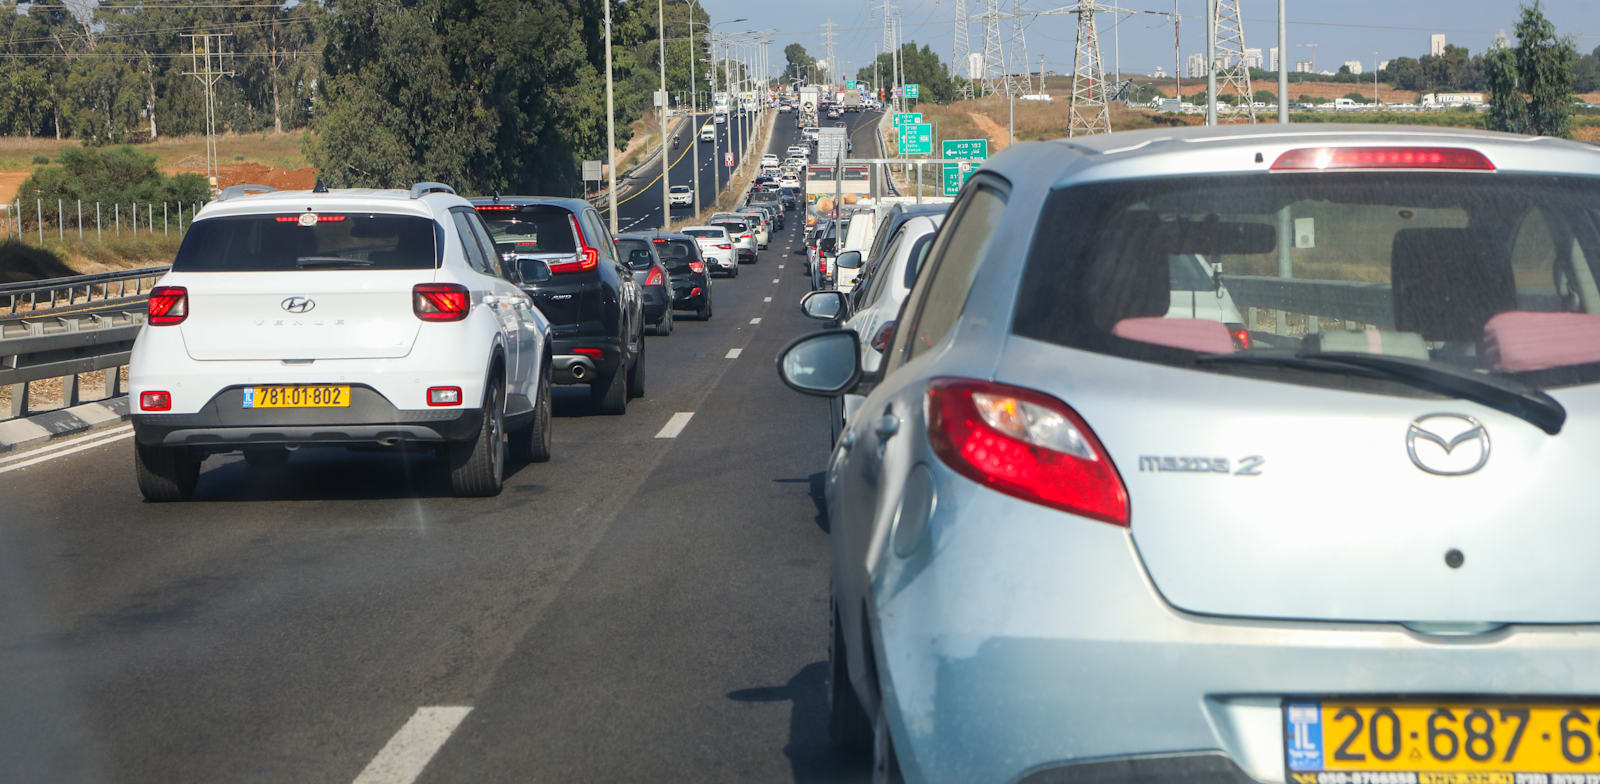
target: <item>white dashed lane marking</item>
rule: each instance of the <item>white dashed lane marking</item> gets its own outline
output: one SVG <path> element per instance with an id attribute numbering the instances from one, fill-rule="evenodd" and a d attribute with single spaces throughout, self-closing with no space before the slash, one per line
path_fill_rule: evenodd
<path id="1" fill-rule="evenodd" d="M 772 281 L 773 284 L 776 284 L 780 282 L 780 279 L 775 278 Z"/>
<path id="2" fill-rule="evenodd" d="M 409 784 L 415 781 L 428 763 L 473 708 L 469 706 L 424 706 L 419 708 L 386 744 L 354 780 L 354 784 Z"/>
<path id="3" fill-rule="evenodd" d="M 772 297 L 768 296 L 763 298 L 763 302 L 768 303 L 772 302 Z"/>
<path id="4" fill-rule="evenodd" d="M 742 348 L 733 348 L 729 350 L 725 356 L 726 359 L 736 359 L 742 354 Z"/>
<path id="5" fill-rule="evenodd" d="M 759 325 L 761 322 L 761 317 L 751 318 L 750 323 L 752 325 Z"/>
<path id="6" fill-rule="evenodd" d="M 677 437 L 683 430 L 693 416 L 693 412 L 676 412 L 654 437 L 658 439 L 668 439 Z"/>

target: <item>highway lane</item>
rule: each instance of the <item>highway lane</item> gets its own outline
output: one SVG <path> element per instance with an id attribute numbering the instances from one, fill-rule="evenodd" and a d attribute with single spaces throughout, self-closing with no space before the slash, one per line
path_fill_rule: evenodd
<path id="1" fill-rule="evenodd" d="M 794 305 L 807 287 L 798 267 L 796 220 L 741 277 L 714 282 L 716 315 L 710 322 L 679 321 L 673 336 L 647 340 L 647 393 L 622 417 L 590 416 L 583 388 L 558 389 L 552 463 L 518 467 L 497 499 L 451 499 L 436 458 L 307 449 L 276 473 L 248 472 L 236 456 L 210 459 L 193 503 L 157 506 L 139 502 L 126 438 L 31 465 L 10 456 L 0 462 L 0 722 L 0 781 L 350 781 L 371 765 L 426 766 L 424 780 L 836 779 L 865 775 L 858 760 L 839 758 L 825 740 L 827 534 L 818 506 L 827 447 L 826 403 L 789 393 L 774 376 L 771 358 L 788 339 L 815 328 Z M 419 757 L 388 754 L 432 727 L 440 748 Z"/>
<path id="2" fill-rule="evenodd" d="M 700 128 L 713 117 L 709 112 L 696 115 L 695 122 L 687 124 L 677 136 L 680 140 L 679 148 L 667 150 L 670 159 L 668 179 L 671 185 L 693 185 L 694 167 L 700 168 L 700 196 L 703 207 L 714 203 L 719 176 L 722 185 L 726 186 L 731 169 L 723 164 L 723 154 L 732 151 L 736 168 L 743 159 L 741 152 L 745 134 L 744 125 L 736 115 L 729 122 L 717 125 L 718 139 L 716 143 L 699 141 Z M 655 230 L 661 226 L 662 184 L 659 158 L 654 164 L 638 171 L 640 185 L 627 193 L 618 203 L 618 229 L 622 232 Z M 694 213 L 691 207 L 681 207 L 674 210 L 674 219 L 680 219 Z M 602 199 L 599 205 L 604 216 L 609 205 Z"/>

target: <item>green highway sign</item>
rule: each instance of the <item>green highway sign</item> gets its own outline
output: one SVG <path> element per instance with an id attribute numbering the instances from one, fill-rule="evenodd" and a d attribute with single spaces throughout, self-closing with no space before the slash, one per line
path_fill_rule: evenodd
<path id="1" fill-rule="evenodd" d="M 893 115 L 893 124 L 898 130 L 904 126 L 921 123 L 923 117 L 922 113 L 897 113 Z"/>
<path id="2" fill-rule="evenodd" d="M 988 139 L 957 139 L 943 141 L 941 157 L 947 159 L 967 159 L 972 163 L 943 164 L 943 195 L 954 196 L 988 156 Z"/>
<path id="3" fill-rule="evenodd" d="M 930 155 L 932 151 L 932 125 L 919 122 L 904 126 L 899 129 L 899 152 L 908 155 Z"/>
<path id="4" fill-rule="evenodd" d="M 845 91 L 852 91 L 857 89 L 857 80 L 845 80 Z"/>
<path id="5" fill-rule="evenodd" d="M 904 84 L 904 93 L 906 98 L 915 99 L 919 97 L 919 84 Z"/>

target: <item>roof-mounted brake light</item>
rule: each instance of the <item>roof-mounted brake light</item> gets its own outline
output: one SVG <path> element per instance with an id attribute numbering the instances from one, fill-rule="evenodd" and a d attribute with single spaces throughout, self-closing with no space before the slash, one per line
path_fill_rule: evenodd
<path id="1" fill-rule="evenodd" d="M 1303 171 L 1405 169 L 1495 171 L 1495 166 L 1481 153 L 1471 149 L 1443 147 L 1317 147 L 1289 150 L 1280 155 L 1271 166 L 1271 171 Z"/>

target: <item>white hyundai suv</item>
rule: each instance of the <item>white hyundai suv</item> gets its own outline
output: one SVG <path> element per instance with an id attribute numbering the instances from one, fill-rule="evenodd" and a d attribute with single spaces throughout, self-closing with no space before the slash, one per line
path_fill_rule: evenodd
<path id="1" fill-rule="evenodd" d="M 422 183 L 405 190 L 276 191 L 258 186 L 232 186 L 197 213 L 169 272 L 150 293 L 147 321 L 131 351 L 129 384 L 139 489 L 151 501 L 183 500 L 193 495 L 202 461 L 210 454 L 242 450 L 252 468 L 284 464 L 292 446 L 432 446 L 447 458 L 451 485 L 458 495 L 495 495 L 501 490 L 507 445 L 519 460 L 540 462 L 550 459 L 551 364 L 548 323 L 517 285 L 515 265 L 502 264 L 489 233 L 471 204 L 440 183 Z"/>

